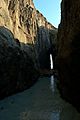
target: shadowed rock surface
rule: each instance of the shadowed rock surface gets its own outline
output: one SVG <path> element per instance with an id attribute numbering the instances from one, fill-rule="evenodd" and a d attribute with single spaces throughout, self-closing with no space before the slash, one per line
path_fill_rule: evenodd
<path id="1" fill-rule="evenodd" d="M 80 0 L 62 0 L 61 7 L 61 22 L 59 26 L 58 33 L 58 50 L 57 63 L 57 67 L 59 75 L 59 88 L 62 96 L 76 107 L 80 112 Z"/>
<path id="2" fill-rule="evenodd" d="M 21 48 L 17 42 L 16 42 L 14 37 L 12 33 L 7 28 L 1 27 L 0 28 L 0 99 L 4 98 L 4 97 L 25 89 L 30 87 L 36 80 L 38 76 L 38 73 L 36 69 L 32 60 L 24 50 L 21 50 Z"/>

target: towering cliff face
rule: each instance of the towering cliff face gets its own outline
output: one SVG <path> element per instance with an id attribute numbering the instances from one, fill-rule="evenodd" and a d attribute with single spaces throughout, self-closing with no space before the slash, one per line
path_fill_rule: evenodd
<path id="1" fill-rule="evenodd" d="M 80 0 L 62 0 L 61 7 L 61 22 L 59 26 L 58 33 L 58 49 L 57 64 L 59 75 L 60 84 L 59 86 L 61 93 L 63 97 L 74 105 L 80 110 L 80 71 L 79 73 L 80 69 Z"/>
<path id="2" fill-rule="evenodd" d="M 20 42 L 27 43 L 32 43 L 34 40 L 34 36 L 36 35 L 36 27 L 35 27 L 36 25 L 35 26 L 36 21 L 35 16 L 36 15 L 35 12 L 34 6 L 31 0 L 18 0 L 20 1 L 16 0 L 2 0 L 0 4 L 0 26 L 5 26 L 10 29 L 12 33 L 13 33 L 15 38 L 19 39 Z M 35 31 L 33 31 L 34 29 L 35 29 Z"/>
<path id="3" fill-rule="evenodd" d="M 38 56 L 40 55 L 36 55 L 34 53 L 34 48 L 32 44 L 35 44 L 35 49 L 36 53 L 37 54 L 42 53 L 42 50 L 40 49 L 46 49 L 47 47 L 47 51 L 50 47 L 51 41 L 52 41 L 54 45 L 54 42 L 56 37 L 57 31 L 57 29 L 53 27 L 50 23 L 48 23 L 46 19 L 40 12 L 35 9 L 34 5 L 32 0 L 2 0 L 0 4 L 0 26 L 4 26 L 9 29 L 10 29 L 16 39 L 18 39 L 21 45 L 21 48 L 28 52 L 30 56 L 30 57 L 34 57 L 32 56 L 39 58 Z M 39 47 L 39 51 L 37 51 L 36 50 L 38 50 L 38 46 Z M 34 58 L 32 58 L 34 62 L 35 62 Z M 51 38 L 51 35 L 55 37 L 53 38 L 52 36 Z M 31 52 L 32 50 L 33 52 L 33 53 Z M 31 47 L 30 45 L 31 43 Z M 51 31 L 53 32 L 50 32 Z"/>
<path id="4" fill-rule="evenodd" d="M 37 27 L 43 26 L 44 27 L 47 29 L 55 29 L 51 24 L 47 22 L 46 18 L 44 18 L 44 17 L 40 12 L 36 11 L 36 9 L 35 8 L 32 0 L 2 0 L 0 3 L 0 26 L 5 26 L 10 29 L 12 33 L 13 33 L 15 38 L 19 39 L 20 42 L 25 43 L 34 43 L 37 33 Z"/>
<path id="5" fill-rule="evenodd" d="M 39 60 L 43 59 L 44 62 L 49 56 L 48 51 L 50 50 L 51 46 L 55 43 L 56 39 L 57 30 L 51 24 L 47 22 L 46 18 L 38 11 L 35 8 L 32 0 L 2 0 L 0 3 L 0 99 L 6 96 L 29 87 L 30 85 L 34 83 L 38 75 L 36 68 L 38 69 L 39 67 L 43 66 L 42 62 Z M 43 54 L 41 58 L 41 55 L 43 52 L 44 53 L 44 57 Z M 49 67 L 49 62 L 48 65 Z"/>

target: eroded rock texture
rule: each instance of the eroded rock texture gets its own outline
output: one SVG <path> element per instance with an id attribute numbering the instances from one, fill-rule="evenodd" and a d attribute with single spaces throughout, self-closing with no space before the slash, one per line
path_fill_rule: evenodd
<path id="1" fill-rule="evenodd" d="M 31 85 L 34 83 L 38 75 L 36 69 L 45 68 L 45 69 L 50 67 L 49 59 L 50 49 L 56 42 L 57 29 L 47 22 L 46 18 L 38 11 L 35 8 L 32 0 L 1 0 L 0 3 L 0 99 L 6 96 L 29 87 Z M 47 59 L 48 57 L 48 61 Z"/>
<path id="2" fill-rule="evenodd" d="M 10 29 L 12 33 L 13 33 L 15 38 L 19 40 L 21 45 L 21 48 L 25 50 L 32 58 L 35 64 L 36 63 L 35 61 L 37 61 L 39 64 L 38 66 L 43 66 L 41 65 L 40 65 L 40 60 L 39 61 L 35 60 L 35 58 L 38 59 L 36 58 L 40 59 L 40 55 L 42 53 L 46 51 L 42 50 L 40 49 L 47 49 L 47 50 L 51 47 L 52 42 L 54 45 L 55 41 L 55 40 L 57 33 L 57 29 L 51 25 L 41 13 L 37 10 L 36 9 L 34 5 L 32 0 L 2 0 L 0 3 L 0 26 L 4 26 L 9 29 Z M 39 48 L 40 50 L 38 50 L 38 46 Z M 36 51 L 36 55 L 34 52 Z M 52 32 L 52 33 L 50 32 L 51 30 Z M 50 37 L 53 36 L 55 37 Z M 53 41 L 51 42 L 49 41 Z M 25 42 L 25 46 L 24 44 Z M 35 47 L 35 51 L 34 50 Z M 36 66 L 38 65 L 34 65 Z"/>
<path id="3" fill-rule="evenodd" d="M 80 0 L 62 0 L 61 7 L 61 22 L 59 26 L 58 33 L 58 49 L 57 64 L 59 75 L 59 81 L 60 81 L 59 85 L 60 91 L 63 97 L 70 102 L 80 110 Z"/>
<path id="4" fill-rule="evenodd" d="M 42 26 L 46 28 L 47 29 L 55 29 L 51 24 L 47 22 L 46 18 L 44 18 L 44 17 L 40 12 L 35 9 L 34 5 L 32 0 L 2 0 L 0 3 L 0 26 L 5 26 L 9 28 L 12 32 L 13 33 L 15 38 L 19 39 L 20 42 L 25 43 L 34 43 L 34 42 L 36 39 L 37 31 L 37 27 L 41 27 Z"/>
<path id="5" fill-rule="evenodd" d="M 13 35 L 10 30 L 4 27 L 0 27 L 0 99 L 4 98 L 5 96 L 10 95 L 16 92 L 21 91 L 27 88 L 33 84 L 36 80 L 36 79 L 38 76 L 38 74 L 34 66 L 34 64 L 32 60 L 24 50 L 21 50 L 21 47 L 19 43 L 17 42 L 19 41 L 15 41 L 15 39 Z"/>

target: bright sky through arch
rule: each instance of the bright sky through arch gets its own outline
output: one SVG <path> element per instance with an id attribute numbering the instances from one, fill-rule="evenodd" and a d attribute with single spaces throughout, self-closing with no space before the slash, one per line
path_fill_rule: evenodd
<path id="1" fill-rule="evenodd" d="M 60 6 L 61 0 L 33 0 L 35 6 L 37 10 L 38 10 L 47 18 L 48 22 L 49 22 L 55 26 L 56 27 L 58 27 L 58 25 L 60 22 L 61 13 L 60 10 Z"/>

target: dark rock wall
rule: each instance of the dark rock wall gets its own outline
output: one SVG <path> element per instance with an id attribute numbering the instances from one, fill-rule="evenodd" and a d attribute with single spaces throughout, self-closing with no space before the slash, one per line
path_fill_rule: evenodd
<path id="1" fill-rule="evenodd" d="M 35 44 L 37 52 L 38 59 L 39 61 L 38 60 L 39 64 L 39 68 L 42 69 L 50 69 L 50 54 L 54 54 L 52 55 L 55 56 L 55 53 L 53 52 L 55 49 L 54 45 L 55 46 L 56 46 L 57 36 L 57 29 L 55 28 L 51 30 L 47 28 L 44 26 L 45 27 L 42 26 L 38 28 L 38 30 L 37 39 Z"/>
<path id="2" fill-rule="evenodd" d="M 62 96 L 71 103 L 79 109 L 80 109 L 80 0 L 62 0 L 61 7 L 61 22 L 59 26 L 58 33 L 58 41 L 57 43 L 58 51 L 57 60 L 56 58 L 57 67 L 59 75 L 59 88 Z"/>
<path id="3" fill-rule="evenodd" d="M 37 79 L 38 77 L 38 73 L 36 69 L 35 68 L 34 64 L 32 60 L 24 50 L 21 50 L 21 47 L 19 43 L 17 42 L 19 41 L 15 41 L 15 39 L 12 33 L 11 32 L 11 31 L 4 27 L 0 27 L 0 99 L 4 98 L 4 97 L 12 94 L 23 90 L 30 87 Z"/>

